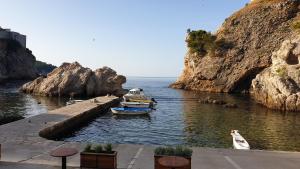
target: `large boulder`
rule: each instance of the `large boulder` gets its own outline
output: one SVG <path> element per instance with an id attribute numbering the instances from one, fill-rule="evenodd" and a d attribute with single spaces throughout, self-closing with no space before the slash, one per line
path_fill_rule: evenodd
<path id="1" fill-rule="evenodd" d="M 64 63 L 59 67 L 55 69 L 45 77 L 40 77 L 31 82 L 24 84 L 21 88 L 22 91 L 39 95 L 50 96 L 67 96 L 72 95 L 97 96 L 109 94 L 119 95 L 123 91 L 122 84 L 126 82 L 126 77 L 119 75 L 117 75 L 115 71 L 107 67 L 97 69 L 94 73 L 91 69 L 82 67 L 79 63 L 75 62 L 73 63 Z"/>
<path id="2" fill-rule="evenodd" d="M 269 108 L 281 110 L 294 111 L 300 111 L 300 66 L 299 62 L 300 56 L 300 37 L 296 39 L 284 41 L 281 47 L 278 51 L 273 53 L 272 58 L 272 65 L 256 76 L 256 77 L 252 82 L 251 94 L 257 102 L 263 104 Z"/>
<path id="3" fill-rule="evenodd" d="M 194 90 L 214 92 L 241 92 L 250 88 L 252 79 L 259 73 L 266 68 L 270 66 L 272 52 L 278 50 L 282 42 L 287 38 L 296 36 L 291 27 L 292 23 L 297 19 L 297 16 L 300 12 L 300 0 L 255 0 L 225 20 L 215 35 L 215 42 L 222 43 L 212 52 L 207 52 L 197 53 L 189 47 L 186 55 L 184 61 L 185 66 L 183 72 L 179 78 L 171 87 L 189 90 Z M 187 37 L 187 42 L 189 39 L 189 33 Z"/>
<path id="4" fill-rule="evenodd" d="M 122 84 L 126 82 L 126 78 L 124 76 L 118 75 L 117 74 L 114 70 L 108 67 L 104 67 L 94 71 L 92 76 L 89 79 L 87 83 L 86 89 L 87 95 L 92 96 L 106 95 L 107 94 L 122 95 L 123 93 Z"/>

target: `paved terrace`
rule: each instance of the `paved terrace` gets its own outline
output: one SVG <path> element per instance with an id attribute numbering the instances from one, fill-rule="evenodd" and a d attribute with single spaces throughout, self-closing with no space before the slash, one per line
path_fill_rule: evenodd
<path id="1" fill-rule="evenodd" d="M 111 106 L 117 103 L 118 99 L 114 97 L 97 97 L 98 102 L 94 103 L 90 100 L 51 111 L 47 114 L 43 114 L 0 126 L 0 142 L 2 145 L 2 157 L 0 163 L 0 169 L 4 168 L 11 169 L 55 169 L 60 168 L 61 158 L 50 157 L 49 152 L 59 147 L 76 147 L 79 151 L 83 149 L 85 145 L 80 143 L 56 141 L 46 139 L 39 136 L 39 132 L 43 130 L 42 134 L 52 137 L 51 133 L 59 134 L 66 131 L 56 129 L 52 126 L 60 127 L 63 123 L 70 130 L 75 127 L 69 124 L 69 122 L 78 122 L 78 116 L 81 119 L 94 117 L 98 113 L 103 113 Z M 193 148 L 192 169 L 300 169 L 300 153 L 286 152 L 258 151 L 239 151 L 227 149 L 221 149 L 199 148 Z M 153 169 L 154 165 L 153 150 L 156 148 L 153 146 L 137 145 L 114 145 L 114 149 L 118 152 L 118 169 Z M 78 154 L 67 159 L 69 168 L 79 168 L 79 164 L 80 158 Z"/>

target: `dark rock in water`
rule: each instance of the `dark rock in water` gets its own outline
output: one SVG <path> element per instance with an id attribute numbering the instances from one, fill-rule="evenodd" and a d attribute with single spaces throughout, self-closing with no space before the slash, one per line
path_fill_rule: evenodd
<path id="1" fill-rule="evenodd" d="M 209 97 L 208 97 L 203 100 L 199 100 L 200 103 L 213 104 L 223 105 L 227 103 L 226 102 L 222 100 L 213 99 Z"/>
<path id="2" fill-rule="evenodd" d="M 295 33 L 291 26 L 300 14 L 300 0 L 257 0 L 250 3 L 242 9 L 231 16 L 227 18 L 216 34 L 211 35 L 200 31 L 191 31 L 187 36 L 186 41 L 199 42 L 200 45 L 196 46 L 192 44 L 188 44 L 188 50 L 184 62 L 185 67 L 183 72 L 179 78 L 171 87 L 189 90 L 193 90 L 213 92 L 240 92 L 244 90 L 249 90 L 252 81 L 258 73 L 271 65 L 271 60 L 272 52 L 277 51 L 283 41 L 294 37 Z M 201 45 L 201 36 L 197 39 L 194 35 L 198 33 L 207 35 L 203 41 L 210 46 Z"/>
<path id="3" fill-rule="evenodd" d="M 238 106 L 236 104 L 232 103 L 226 103 L 228 104 L 224 104 L 223 107 L 228 108 L 237 108 Z"/>
<path id="4" fill-rule="evenodd" d="M 78 95 L 85 96 L 103 96 L 109 94 L 120 96 L 123 94 L 122 84 L 126 82 L 126 77 L 119 75 L 113 70 L 111 68 L 105 67 L 92 71 L 91 69 L 82 67 L 79 63 L 76 62 L 72 63 L 64 63 L 59 67 L 55 69 L 45 77 L 40 77 L 31 82 L 24 84 L 21 88 L 22 92 L 30 93 L 47 96 L 70 96 L 71 93 L 74 96 Z"/>
<path id="5" fill-rule="evenodd" d="M 209 104 L 223 105 L 223 107 L 228 108 L 237 108 L 238 106 L 236 104 L 232 103 L 228 103 L 222 100 L 214 99 L 210 98 L 212 97 L 208 97 L 203 100 L 199 100 L 200 103 Z"/>

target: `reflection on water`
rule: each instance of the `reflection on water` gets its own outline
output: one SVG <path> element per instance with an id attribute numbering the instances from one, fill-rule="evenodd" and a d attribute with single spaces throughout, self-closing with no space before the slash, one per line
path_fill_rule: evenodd
<path id="1" fill-rule="evenodd" d="M 27 117 L 33 116 L 38 114 L 45 113 L 49 110 L 55 109 L 64 105 L 65 103 L 65 99 L 51 98 L 32 96 L 31 95 L 22 93 L 18 91 L 19 87 L 24 83 L 19 81 L 20 82 L 13 82 L 0 85 L 0 125 L 3 124 Z"/>
<path id="2" fill-rule="evenodd" d="M 247 140 L 253 149 L 259 149 L 282 150 L 300 151 L 300 116 L 296 113 L 284 113 L 282 112 L 269 110 L 257 104 L 247 96 L 243 95 L 212 94 L 202 93 L 196 95 L 191 92 L 181 92 L 183 97 L 186 98 L 196 97 L 197 99 L 204 98 L 208 96 L 218 99 L 226 100 L 226 101 L 238 104 L 239 108 L 235 109 L 229 108 L 224 108 L 218 105 L 202 104 L 195 102 L 186 102 L 183 104 L 184 110 L 185 122 L 186 142 L 191 145 L 214 147 L 232 147 L 232 142 L 229 133 L 231 129 L 238 129 Z"/>
<path id="3" fill-rule="evenodd" d="M 183 144 L 197 146 L 231 148 L 232 142 L 229 130 L 238 129 L 247 140 L 253 149 L 283 150 L 300 151 L 300 113 L 294 113 L 290 112 L 286 113 L 269 110 L 257 104 L 247 95 L 238 95 L 199 93 L 190 91 L 175 90 L 167 87 L 175 79 L 159 78 L 129 78 L 125 87 L 128 88 L 140 87 L 144 89 L 147 95 L 150 95 L 158 101 L 157 110 L 152 112 L 149 116 L 139 116 L 135 117 L 119 116 L 113 116 L 110 112 L 98 118 L 87 126 L 69 136 L 63 139 L 68 141 L 93 142 L 101 142 L 143 144 L 166 145 L 174 145 Z M 4 85 L 0 86 L 0 124 L 22 118 L 44 113 L 48 111 L 65 105 L 67 98 L 49 98 L 29 95 L 18 92 L 18 88 L 22 84 L 14 83 Z M 235 109 L 233 108 L 224 108 L 220 105 L 206 104 L 199 103 L 199 99 L 203 99 L 209 96 L 212 98 L 223 100 L 230 103 L 236 103 L 239 107 Z"/>
<path id="4" fill-rule="evenodd" d="M 62 139 L 68 141 L 91 142 L 100 142 L 144 144 L 165 145 L 173 145 L 184 144 L 188 145 L 209 147 L 232 148 L 232 139 L 229 132 L 233 129 L 238 129 L 242 135 L 246 138 L 253 149 L 283 150 L 300 151 L 300 114 L 294 113 L 285 113 L 269 110 L 257 104 L 247 95 L 234 95 L 222 94 L 200 93 L 189 91 L 176 90 L 166 87 L 176 79 L 144 78 L 129 78 L 126 87 L 129 88 L 140 87 L 144 89 L 147 95 L 150 95 L 158 101 L 157 110 L 151 113 L 149 117 L 118 117 L 114 116 L 110 113 L 105 114 L 89 124 L 89 125 L 74 133 L 70 137 Z M 203 99 L 209 96 L 216 99 L 220 99 L 230 103 L 235 103 L 240 107 L 236 108 L 224 108 L 220 105 L 206 104 L 199 103 L 199 99 Z"/>

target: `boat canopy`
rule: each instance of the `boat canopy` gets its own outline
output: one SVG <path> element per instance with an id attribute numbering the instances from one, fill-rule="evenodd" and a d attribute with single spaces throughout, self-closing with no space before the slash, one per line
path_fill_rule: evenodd
<path id="1" fill-rule="evenodd" d="M 143 95 L 143 89 L 139 88 L 135 88 L 128 91 L 130 92 L 127 94 L 136 95 Z"/>

